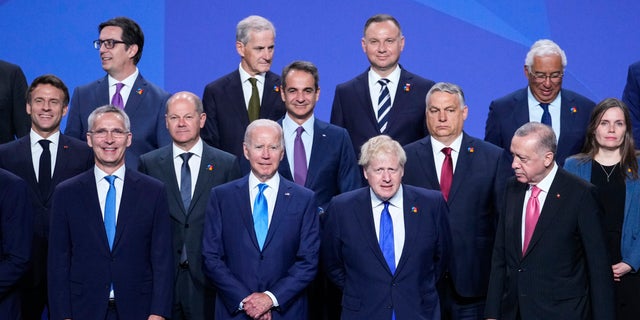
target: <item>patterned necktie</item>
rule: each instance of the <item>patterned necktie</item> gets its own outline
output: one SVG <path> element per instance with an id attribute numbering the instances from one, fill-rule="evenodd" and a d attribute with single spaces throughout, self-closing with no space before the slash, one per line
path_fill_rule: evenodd
<path id="1" fill-rule="evenodd" d="M 193 153 L 187 152 L 179 154 L 183 161 L 181 168 L 181 173 L 180 190 L 181 196 L 185 210 L 185 214 L 188 212 L 191 200 L 191 189 L 192 191 L 191 182 L 192 182 L 191 177 L 190 168 L 188 162 Z"/>
<path id="2" fill-rule="evenodd" d="M 254 201 L 253 215 L 254 223 L 254 227 L 256 235 L 257 240 L 260 248 L 262 250 L 266 237 L 268 230 L 268 206 L 266 198 L 262 192 L 269 186 L 263 182 L 258 185 L 259 191 Z"/>
<path id="3" fill-rule="evenodd" d="M 252 93 L 248 105 L 248 109 L 249 123 L 259 118 L 260 101 L 259 92 L 257 86 L 257 78 L 250 78 L 248 79 L 251 84 L 252 88 Z"/>
<path id="4" fill-rule="evenodd" d="M 552 127 L 552 121 L 551 116 L 549 110 L 549 103 L 540 103 L 539 105 L 543 110 L 543 114 L 541 118 L 541 123 L 546 125 L 550 127 Z"/>
<path id="5" fill-rule="evenodd" d="M 304 132 L 304 128 L 300 125 L 296 130 L 296 136 L 294 142 L 294 181 L 298 184 L 304 186 L 306 181 L 307 174 L 307 170 L 306 153 L 304 148 L 304 144 L 301 137 L 302 132 Z"/>
<path id="6" fill-rule="evenodd" d="M 116 86 L 116 91 L 112 98 L 111 104 L 119 108 L 120 109 L 124 109 L 124 105 L 123 98 L 121 94 L 121 90 L 124 86 L 124 84 L 122 83 L 117 83 Z"/>
<path id="7" fill-rule="evenodd" d="M 391 102 L 390 93 L 387 85 L 391 81 L 385 78 L 383 78 L 377 81 L 381 85 L 381 90 L 379 95 L 377 109 L 377 116 L 378 126 L 380 133 L 384 133 L 386 130 L 389 118 L 389 113 L 391 106 Z"/>
<path id="8" fill-rule="evenodd" d="M 38 184 L 40 191 L 42 197 L 44 198 L 49 194 L 51 186 L 51 155 L 49 147 L 51 141 L 44 139 L 37 141 L 41 146 L 43 150 L 40 157 L 39 162 Z"/>
<path id="9" fill-rule="evenodd" d="M 540 215 L 540 204 L 538 198 L 538 196 L 542 190 L 535 185 L 531 187 L 531 194 L 529 199 L 527 203 L 526 211 L 525 224 L 525 236 L 522 248 L 523 256 L 526 251 L 528 247 L 537 222 Z"/>
<path id="10" fill-rule="evenodd" d="M 447 201 L 451 187 L 453 176 L 453 167 L 451 153 L 453 148 L 448 147 L 444 147 L 441 151 L 445 156 L 442 167 L 441 171 L 440 184 L 441 191 L 445 199 Z"/>
<path id="11" fill-rule="evenodd" d="M 114 183 L 117 177 L 113 175 L 109 175 L 104 177 L 109 183 L 109 188 L 106 197 L 104 215 L 104 223 L 109 245 L 110 250 L 113 246 L 116 228 L 116 191 Z"/>

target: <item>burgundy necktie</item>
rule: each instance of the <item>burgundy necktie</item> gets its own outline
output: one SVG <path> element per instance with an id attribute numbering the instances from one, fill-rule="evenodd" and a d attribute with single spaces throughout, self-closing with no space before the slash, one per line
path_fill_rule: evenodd
<path id="1" fill-rule="evenodd" d="M 531 187 L 531 194 L 529 199 L 527 203 L 526 211 L 525 224 L 525 232 L 523 245 L 522 250 L 523 256 L 525 252 L 526 252 L 539 217 L 540 213 L 540 204 L 538 198 L 538 196 L 542 190 L 535 185 Z"/>
<path id="2" fill-rule="evenodd" d="M 446 147 L 441 150 L 445 157 L 442 167 L 441 171 L 440 184 L 441 191 L 445 199 L 447 201 L 451 187 L 453 176 L 453 166 L 452 162 L 451 153 L 452 149 L 450 147 Z"/>
<path id="3" fill-rule="evenodd" d="M 121 94 L 121 90 L 124 86 L 124 84 L 122 83 L 117 83 L 116 86 L 116 91 L 112 98 L 111 104 L 119 108 L 120 109 L 124 109 L 124 104 L 123 99 Z"/>
<path id="4" fill-rule="evenodd" d="M 306 153 L 305 150 L 301 135 L 304 130 L 303 126 L 299 126 L 296 130 L 296 136 L 294 142 L 294 182 L 300 185 L 304 186 L 306 181 L 307 171 Z"/>

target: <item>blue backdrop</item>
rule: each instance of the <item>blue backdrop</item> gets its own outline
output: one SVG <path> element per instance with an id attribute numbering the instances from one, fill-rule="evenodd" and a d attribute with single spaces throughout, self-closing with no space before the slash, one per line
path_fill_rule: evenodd
<path id="1" fill-rule="evenodd" d="M 272 70 L 279 73 L 284 65 L 296 59 L 312 60 L 319 67 L 321 95 L 315 114 L 320 118 L 328 121 L 335 86 L 364 71 L 368 64 L 360 44 L 365 20 L 375 13 L 390 13 L 400 21 L 407 42 L 400 63 L 407 69 L 430 79 L 458 83 L 465 91 L 470 111 L 465 127 L 468 133 L 482 137 L 489 103 L 493 99 L 527 85 L 523 70 L 524 58 L 531 44 L 537 39 L 548 38 L 557 42 L 567 53 L 568 63 L 563 86 L 581 93 L 597 102 L 606 97 L 620 97 L 625 82 L 627 66 L 640 58 L 640 20 L 637 16 L 640 3 L 633 1 L 517 1 L 495 0 L 438 1 L 422 0 L 371 1 L 363 0 L 296 1 L 288 0 L 198 1 L 194 0 L 172 1 L 34 1 L 0 0 L 0 58 L 21 65 L 29 81 L 44 73 L 52 73 L 61 77 L 70 89 L 103 76 L 98 55 L 91 42 L 98 37 L 97 24 L 112 17 L 123 15 L 131 17 L 143 27 L 146 42 L 139 68 L 146 78 L 172 92 L 187 90 L 201 95 L 207 83 L 238 67 L 239 60 L 235 48 L 235 26 L 240 19 L 252 14 L 263 15 L 276 25 L 276 51 Z"/>

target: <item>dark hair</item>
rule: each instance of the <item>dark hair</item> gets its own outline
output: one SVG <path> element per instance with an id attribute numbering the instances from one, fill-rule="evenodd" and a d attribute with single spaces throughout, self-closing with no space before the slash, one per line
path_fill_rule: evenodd
<path id="1" fill-rule="evenodd" d="M 401 36 L 402 34 L 402 30 L 400 25 L 398 21 L 392 16 L 388 14 L 378 14 L 369 18 L 366 22 L 364 26 L 364 29 L 363 34 L 366 33 L 367 28 L 373 23 L 378 23 L 386 21 L 390 21 L 399 29 Z"/>
<path id="2" fill-rule="evenodd" d="M 98 28 L 98 31 L 101 32 L 103 28 L 109 26 L 118 27 L 122 29 L 122 40 L 125 44 L 127 48 L 134 44 L 138 46 L 138 51 L 133 58 L 134 65 L 137 65 L 141 58 L 143 50 L 144 42 L 144 35 L 142 30 L 138 24 L 130 18 L 124 17 L 117 17 L 101 23 Z"/>
<path id="3" fill-rule="evenodd" d="M 600 147 L 595 136 L 596 131 L 605 112 L 610 109 L 615 108 L 620 108 L 623 112 L 626 129 L 623 141 L 619 149 L 621 157 L 620 165 L 622 174 L 626 175 L 634 179 L 638 179 L 638 167 L 636 153 L 632 131 L 632 125 L 629 110 L 625 103 L 618 99 L 614 98 L 606 98 L 597 104 L 591 113 L 589 122 L 586 133 L 585 141 L 583 147 L 582 152 L 574 157 L 584 162 L 589 160 L 593 160 L 595 156 L 598 152 Z"/>
<path id="4" fill-rule="evenodd" d="M 68 106 L 69 102 L 69 92 L 67 87 L 61 79 L 56 76 L 52 74 L 45 74 L 34 79 L 28 89 L 26 95 L 26 99 L 27 103 L 31 104 L 31 96 L 32 92 L 36 89 L 36 87 L 40 85 L 47 84 L 51 85 L 63 91 L 64 97 L 62 103 L 64 107 Z"/>
<path id="5" fill-rule="evenodd" d="M 282 85 L 283 89 L 287 87 L 286 84 L 286 78 L 288 74 L 289 74 L 291 70 L 296 70 L 305 72 L 310 74 L 313 76 L 314 80 L 315 89 L 317 90 L 319 86 L 319 75 L 317 67 L 313 63 L 306 61 L 302 61 L 298 60 L 291 63 L 283 68 L 281 77 Z"/>

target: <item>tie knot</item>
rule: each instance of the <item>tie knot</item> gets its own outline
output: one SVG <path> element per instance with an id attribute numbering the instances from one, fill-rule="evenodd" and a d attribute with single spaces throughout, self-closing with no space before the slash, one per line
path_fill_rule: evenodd
<path id="1" fill-rule="evenodd" d="M 116 91 L 118 94 L 121 90 L 125 85 L 126 84 L 119 82 L 121 83 L 116 83 Z"/>
<path id="2" fill-rule="evenodd" d="M 117 177 L 118 176 L 112 175 L 108 175 L 103 178 L 108 181 L 110 185 L 110 186 L 114 186 L 114 182 Z"/>
<path id="3" fill-rule="evenodd" d="M 380 85 L 383 88 L 387 86 L 390 81 L 390 80 L 385 78 L 381 78 L 381 79 L 377 81 Z"/>
<path id="4" fill-rule="evenodd" d="M 256 87 L 257 81 L 257 79 L 252 77 L 247 80 L 251 83 L 252 87 Z"/>
<path id="5" fill-rule="evenodd" d="M 46 139 L 42 139 L 38 141 L 38 142 L 44 150 L 48 150 L 50 145 L 51 141 Z"/>
<path id="6" fill-rule="evenodd" d="M 303 132 L 305 131 L 303 127 L 301 126 L 299 126 L 296 130 L 297 137 L 300 137 Z"/>
<path id="7" fill-rule="evenodd" d="M 548 103 L 541 103 L 539 104 L 544 111 L 548 111 L 548 109 L 550 104 Z"/>
<path id="8" fill-rule="evenodd" d="M 541 189 L 534 185 L 531 188 L 531 197 L 536 198 L 537 198 L 541 191 Z"/>
<path id="9" fill-rule="evenodd" d="M 447 147 L 444 148 L 440 151 L 445 154 L 444 155 L 448 157 L 449 156 L 451 155 L 452 149 L 453 148 Z"/>
<path id="10" fill-rule="evenodd" d="M 259 190 L 259 194 L 262 194 L 264 190 L 268 187 L 268 185 L 264 183 L 260 183 L 258 186 Z"/>
<path id="11" fill-rule="evenodd" d="M 384 209 L 382 210 L 388 210 L 390 203 L 389 201 L 383 201 L 382 204 L 384 205 Z"/>
<path id="12" fill-rule="evenodd" d="M 189 161 L 190 157 L 194 154 L 190 152 L 186 152 L 181 154 L 180 155 L 180 156 L 185 163 Z"/>

